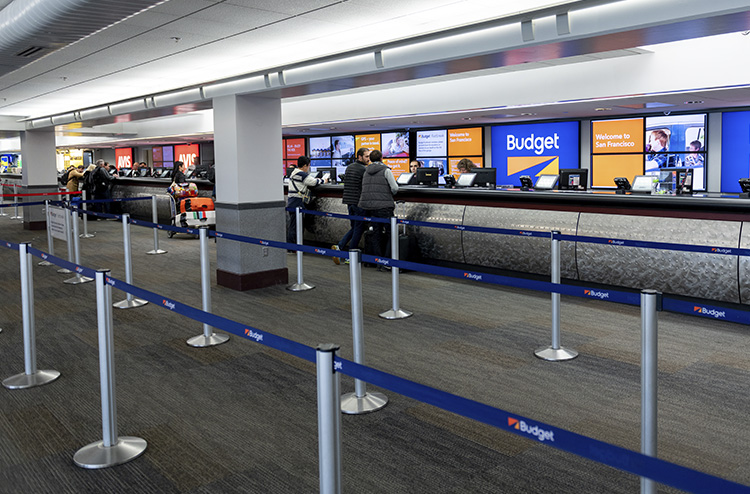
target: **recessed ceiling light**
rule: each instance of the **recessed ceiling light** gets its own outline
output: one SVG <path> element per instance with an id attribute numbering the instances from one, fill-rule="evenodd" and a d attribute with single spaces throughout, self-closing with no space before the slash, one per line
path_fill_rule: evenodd
<path id="1" fill-rule="evenodd" d="M 470 117 L 463 117 L 462 120 L 465 121 L 470 121 L 473 119 Z"/>
<path id="2" fill-rule="evenodd" d="M 609 107 L 601 107 L 599 108 L 595 108 L 595 111 L 599 112 L 602 111 L 610 111 L 613 109 Z"/>
<path id="3" fill-rule="evenodd" d="M 520 116 L 532 116 L 537 115 L 537 113 L 525 112 L 520 114 L 522 115 Z"/>
<path id="4" fill-rule="evenodd" d="M 697 104 L 701 104 L 705 102 L 702 100 L 695 100 L 693 101 L 685 101 L 684 104 L 689 105 Z"/>
<path id="5" fill-rule="evenodd" d="M 336 130 L 336 127 L 330 127 L 329 130 Z"/>

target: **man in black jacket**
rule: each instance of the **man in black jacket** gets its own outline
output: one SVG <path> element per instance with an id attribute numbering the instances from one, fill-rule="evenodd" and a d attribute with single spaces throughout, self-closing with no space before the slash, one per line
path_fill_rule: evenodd
<path id="1" fill-rule="evenodd" d="M 348 209 L 348 214 L 354 216 L 365 216 L 364 210 L 358 206 L 362 189 L 362 178 L 365 172 L 367 166 L 370 162 L 370 149 L 366 148 L 361 148 L 357 151 L 356 160 L 347 166 L 344 179 L 343 203 L 347 205 Z M 350 220 L 351 228 L 337 244 L 331 247 L 335 250 L 348 250 L 357 248 L 366 226 L 365 221 L 354 220 Z M 333 263 L 340 264 L 340 258 L 333 257 Z"/>
<path id="2" fill-rule="evenodd" d="M 111 194 L 110 189 L 111 183 L 114 179 L 109 172 L 109 165 L 110 164 L 101 159 L 96 161 L 96 167 L 93 173 L 94 195 L 94 199 L 103 200 L 111 200 Z M 94 203 L 97 212 L 110 213 L 110 204 L 108 201 L 103 203 Z"/>

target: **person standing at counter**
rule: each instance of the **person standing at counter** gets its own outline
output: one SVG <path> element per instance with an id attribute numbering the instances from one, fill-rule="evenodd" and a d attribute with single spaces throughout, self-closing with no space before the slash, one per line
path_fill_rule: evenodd
<path id="1" fill-rule="evenodd" d="M 183 162 L 179 161 L 175 161 L 174 164 L 175 170 L 173 178 L 173 182 L 179 185 L 187 182 L 187 179 L 185 175 L 185 166 Z"/>
<path id="2" fill-rule="evenodd" d="M 361 195 L 358 206 L 366 212 L 366 216 L 381 218 L 389 218 L 394 215 L 395 203 L 393 197 L 398 191 L 398 186 L 391 170 L 382 161 L 382 152 L 374 149 L 370 154 L 371 163 L 367 167 L 363 175 Z M 387 238 L 390 233 L 390 224 L 375 223 L 368 251 L 377 256 L 382 256 L 384 252 L 383 246 L 384 232 Z"/>
<path id="3" fill-rule="evenodd" d="M 93 173 L 94 189 L 94 199 L 101 200 L 107 200 L 111 199 L 110 185 L 114 179 L 109 172 L 109 165 L 110 164 L 101 159 L 96 161 L 96 168 Z M 97 212 L 110 213 L 110 205 L 108 201 L 103 203 L 95 203 L 94 205 Z"/>
<path id="4" fill-rule="evenodd" d="M 300 156 L 297 161 L 297 166 L 290 176 L 288 190 L 288 201 L 287 206 L 290 208 L 307 208 L 311 198 L 310 189 L 324 183 L 323 179 L 314 178 L 309 174 L 310 166 L 310 159 L 305 156 Z M 289 211 L 287 225 L 287 243 L 296 243 L 296 211 Z"/>
<path id="5" fill-rule="evenodd" d="M 347 166 L 344 179 L 344 188 L 342 198 L 342 202 L 347 205 L 349 215 L 354 216 L 365 216 L 365 211 L 358 206 L 361 195 L 363 176 L 367 167 L 370 162 L 370 149 L 362 147 L 357 151 L 356 160 Z M 351 228 L 337 244 L 331 247 L 335 250 L 345 250 L 356 249 L 358 246 L 366 225 L 365 221 L 355 220 L 350 220 Z M 340 264 L 340 258 L 333 257 L 333 261 L 336 265 Z"/>
<path id="6" fill-rule="evenodd" d="M 68 192 L 78 192 L 80 189 L 80 183 L 84 176 L 83 165 L 79 165 L 76 167 L 71 167 L 68 172 L 67 179 L 66 188 Z"/>

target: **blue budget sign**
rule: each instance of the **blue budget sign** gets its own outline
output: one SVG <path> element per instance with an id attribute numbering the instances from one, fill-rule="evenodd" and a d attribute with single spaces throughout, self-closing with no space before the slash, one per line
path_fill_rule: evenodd
<path id="1" fill-rule="evenodd" d="M 737 180 L 741 178 L 750 177 L 750 112 L 746 111 L 723 113 L 722 118 L 721 192 L 734 193 L 742 192 Z"/>
<path id="2" fill-rule="evenodd" d="M 493 126 L 491 130 L 492 166 L 497 169 L 497 184 L 520 184 L 519 176 L 530 175 L 534 183 L 539 175 L 557 175 L 560 168 L 580 168 L 579 123 L 574 121 L 566 122 L 544 123 Z"/>

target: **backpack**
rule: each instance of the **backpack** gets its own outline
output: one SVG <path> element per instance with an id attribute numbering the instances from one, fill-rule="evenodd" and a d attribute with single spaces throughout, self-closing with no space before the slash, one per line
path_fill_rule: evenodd
<path id="1" fill-rule="evenodd" d="M 84 174 L 83 181 L 82 179 L 84 189 L 89 191 L 93 191 L 94 187 L 94 182 L 93 175 L 94 175 L 92 171 L 87 170 Z"/>
<path id="2" fill-rule="evenodd" d="M 64 172 L 61 176 L 59 180 L 60 182 L 63 186 L 67 185 L 69 174 L 70 168 Z"/>

